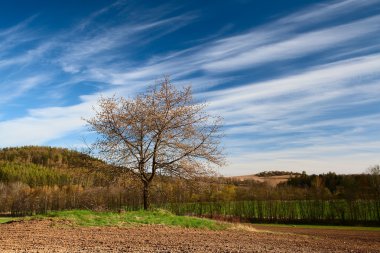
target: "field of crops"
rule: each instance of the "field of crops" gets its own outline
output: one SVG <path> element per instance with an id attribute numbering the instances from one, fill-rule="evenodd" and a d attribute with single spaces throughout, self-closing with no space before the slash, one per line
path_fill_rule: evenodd
<path id="1" fill-rule="evenodd" d="M 254 222 L 298 223 L 319 224 L 350 224 L 355 225 L 359 224 L 366 225 L 380 225 L 380 201 L 376 200 L 356 200 L 352 201 L 342 200 L 298 200 L 286 201 L 275 200 L 271 201 L 247 201 L 225 202 L 189 203 L 169 203 L 159 207 L 169 210 L 178 215 L 190 215 L 229 219 L 236 219 Z"/>

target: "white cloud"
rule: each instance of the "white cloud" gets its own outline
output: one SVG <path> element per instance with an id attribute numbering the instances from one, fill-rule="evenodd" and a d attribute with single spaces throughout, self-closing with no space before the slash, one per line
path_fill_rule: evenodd
<path id="1" fill-rule="evenodd" d="M 85 123 L 81 118 L 90 116 L 92 112 L 90 109 L 93 103 L 88 101 L 77 105 L 66 107 L 55 107 L 30 110 L 30 114 L 28 116 L 11 120 L 0 121 L 0 147 L 30 145 L 40 145 L 56 139 L 58 139 L 75 131 L 82 129 Z"/>
<path id="2" fill-rule="evenodd" d="M 380 64 L 380 55 L 371 55 L 338 62 L 331 64 L 323 65 L 297 75 L 287 76 L 281 78 L 258 83 L 254 83 L 236 88 L 224 89 L 219 91 L 205 92 L 203 95 L 207 97 L 211 102 L 211 107 L 226 107 L 226 105 L 236 105 L 241 108 L 244 103 L 258 102 L 258 108 L 264 99 L 272 99 L 289 94 L 296 94 L 300 92 L 307 93 L 317 98 L 326 91 L 326 96 L 332 95 L 330 93 L 346 87 L 348 85 L 352 86 L 365 84 L 372 79 L 377 80 L 380 75 L 378 71 Z M 270 101 L 272 102 L 277 104 L 279 101 Z M 304 96 L 300 99 L 306 100 Z M 309 100 L 311 104 L 314 100 Z M 378 88 L 375 85 L 374 89 Z"/>
<path id="3" fill-rule="evenodd" d="M 353 13 L 357 13 L 361 10 L 370 8 L 379 4 L 380 0 L 364 0 L 360 1 L 352 0 L 346 0 L 342 1 L 337 1 L 329 2 L 321 4 L 317 4 L 310 7 L 287 16 L 277 21 L 278 25 L 292 23 L 297 25 L 302 24 L 312 24 L 324 22 L 336 19 L 338 15 L 341 16 Z"/>
<path id="4" fill-rule="evenodd" d="M 342 43 L 357 41 L 364 43 L 366 35 L 372 35 L 380 32 L 380 16 L 373 17 L 343 25 L 310 32 L 295 36 L 291 38 L 278 42 L 265 44 L 257 47 L 253 46 L 256 43 L 252 43 L 250 48 L 245 47 L 239 47 L 233 54 L 204 64 L 203 69 L 210 71 L 221 71 L 226 72 L 236 70 L 241 70 L 245 68 L 251 68 L 257 65 L 264 64 L 275 61 L 281 61 L 301 57 L 323 51 L 323 50 L 341 47 Z M 231 50 L 222 46 L 223 52 L 220 53 Z M 252 34 L 252 39 L 255 39 Z"/>
<path id="5" fill-rule="evenodd" d="M 44 82 L 48 82 L 50 80 L 50 76 L 44 75 L 40 74 L 42 75 L 38 75 L 26 77 L 21 79 L 13 80 L 10 82 L 4 82 L 0 83 L 0 104 L 3 104 L 8 102 L 14 99 L 26 94 L 29 91 L 34 88 L 44 84 Z"/>

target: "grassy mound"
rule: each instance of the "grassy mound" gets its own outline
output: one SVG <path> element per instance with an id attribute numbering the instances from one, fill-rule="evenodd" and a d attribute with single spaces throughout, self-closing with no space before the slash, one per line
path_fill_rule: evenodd
<path id="1" fill-rule="evenodd" d="M 0 224 L 9 222 L 15 220 L 14 218 L 2 217 L 0 217 Z"/>
<path id="2" fill-rule="evenodd" d="M 114 212 L 97 212 L 86 210 L 72 210 L 68 211 L 58 211 L 50 212 L 46 215 L 35 217 L 42 218 L 54 218 L 68 220 L 72 222 L 73 224 L 81 226 L 124 226 L 142 224 L 157 224 L 171 226 L 177 226 L 189 228 L 198 228 L 214 230 L 219 230 L 227 228 L 226 224 L 207 219 L 193 217 L 177 216 L 165 210 L 143 211 L 134 211 L 118 213 Z"/>

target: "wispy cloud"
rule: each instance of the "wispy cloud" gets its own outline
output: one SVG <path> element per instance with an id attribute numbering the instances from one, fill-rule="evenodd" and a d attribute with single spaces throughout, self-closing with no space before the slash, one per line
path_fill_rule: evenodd
<path id="1" fill-rule="evenodd" d="M 359 43 L 362 45 L 366 44 L 366 37 L 380 32 L 380 16 L 375 16 L 366 19 L 330 28 L 309 32 L 278 42 L 262 45 L 258 47 L 249 48 L 243 47 L 235 50 L 234 54 L 212 61 L 204 65 L 204 69 L 211 71 L 229 71 L 240 70 L 246 68 L 251 68 L 255 66 L 269 63 L 275 61 L 281 61 L 308 56 L 324 51 L 328 49 L 333 49 L 337 50 L 342 47 L 342 43 Z M 230 50 L 221 46 L 220 50 L 223 52 Z M 211 52 L 218 55 L 223 53 Z M 231 45 L 225 45 L 226 48 Z"/>
<path id="2" fill-rule="evenodd" d="M 336 1 L 319 4 L 314 5 L 310 7 L 287 16 L 278 20 L 277 23 L 280 24 L 293 24 L 297 26 L 304 25 L 317 24 L 337 19 L 337 16 L 343 16 L 348 14 L 357 13 L 362 10 L 367 10 L 379 4 L 379 0 L 365 0 L 361 1 L 349 0 L 345 0 L 343 1 Z"/>
<path id="3" fill-rule="evenodd" d="M 11 82 L 4 82 L 0 83 L 0 105 L 8 102 L 14 99 L 26 94 L 27 92 L 36 87 L 39 85 L 43 85 L 45 81 L 46 82 L 49 81 L 50 77 L 49 76 L 41 75 L 35 75 L 37 76 L 32 76 L 20 79 L 9 81 Z"/>
<path id="4" fill-rule="evenodd" d="M 38 15 L 33 15 L 22 22 L 9 28 L 4 29 L 0 31 L 0 57 L 6 55 L 8 50 L 19 46 L 27 42 L 28 42 L 32 41 L 36 39 L 36 35 L 32 30 L 28 28 L 28 26 L 37 16 Z"/>
<path id="5" fill-rule="evenodd" d="M 259 105 L 269 99 L 277 99 L 271 102 L 279 103 L 283 102 L 287 103 L 290 101 L 278 100 L 282 96 L 292 94 L 297 95 L 297 93 L 303 92 L 312 96 L 316 96 L 322 99 L 321 95 L 325 94 L 327 96 L 331 95 L 330 91 L 336 91 L 340 89 L 351 88 L 358 85 L 364 85 L 373 79 L 378 80 L 380 75 L 378 71 L 378 66 L 380 66 L 380 54 L 375 55 L 359 57 L 334 63 L 319 66 L 311 70 L 307 70 L 300 74 L 282 77 L 277 79 L 242 86 L 235 88 L 225 89 L 218 91 L 206 92 L 204 95 L 208 97 L 212 102 L 212 107 L 225 107 L 226 104 L 235 104 L 240 107 L 245 102 Z M 300 99 L 308 101 L 312 103 L 314 99 L 305 99 L 303 93 Z M 336 98 L 337 94 L 330 98 Z M 324 91 L 329 93 L 323 93 Z"/>

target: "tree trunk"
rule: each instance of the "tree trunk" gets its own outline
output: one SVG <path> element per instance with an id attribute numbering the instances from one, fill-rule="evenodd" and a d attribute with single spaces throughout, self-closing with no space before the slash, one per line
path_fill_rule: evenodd
<path id="1" fill-rule="evenodd" d="M 149 188 L 150 184 L 146 182 L 144 182 L 143 193 L 144 209 L 144 210 L 148 210 L 150 207 L 150 199 Z"/>

